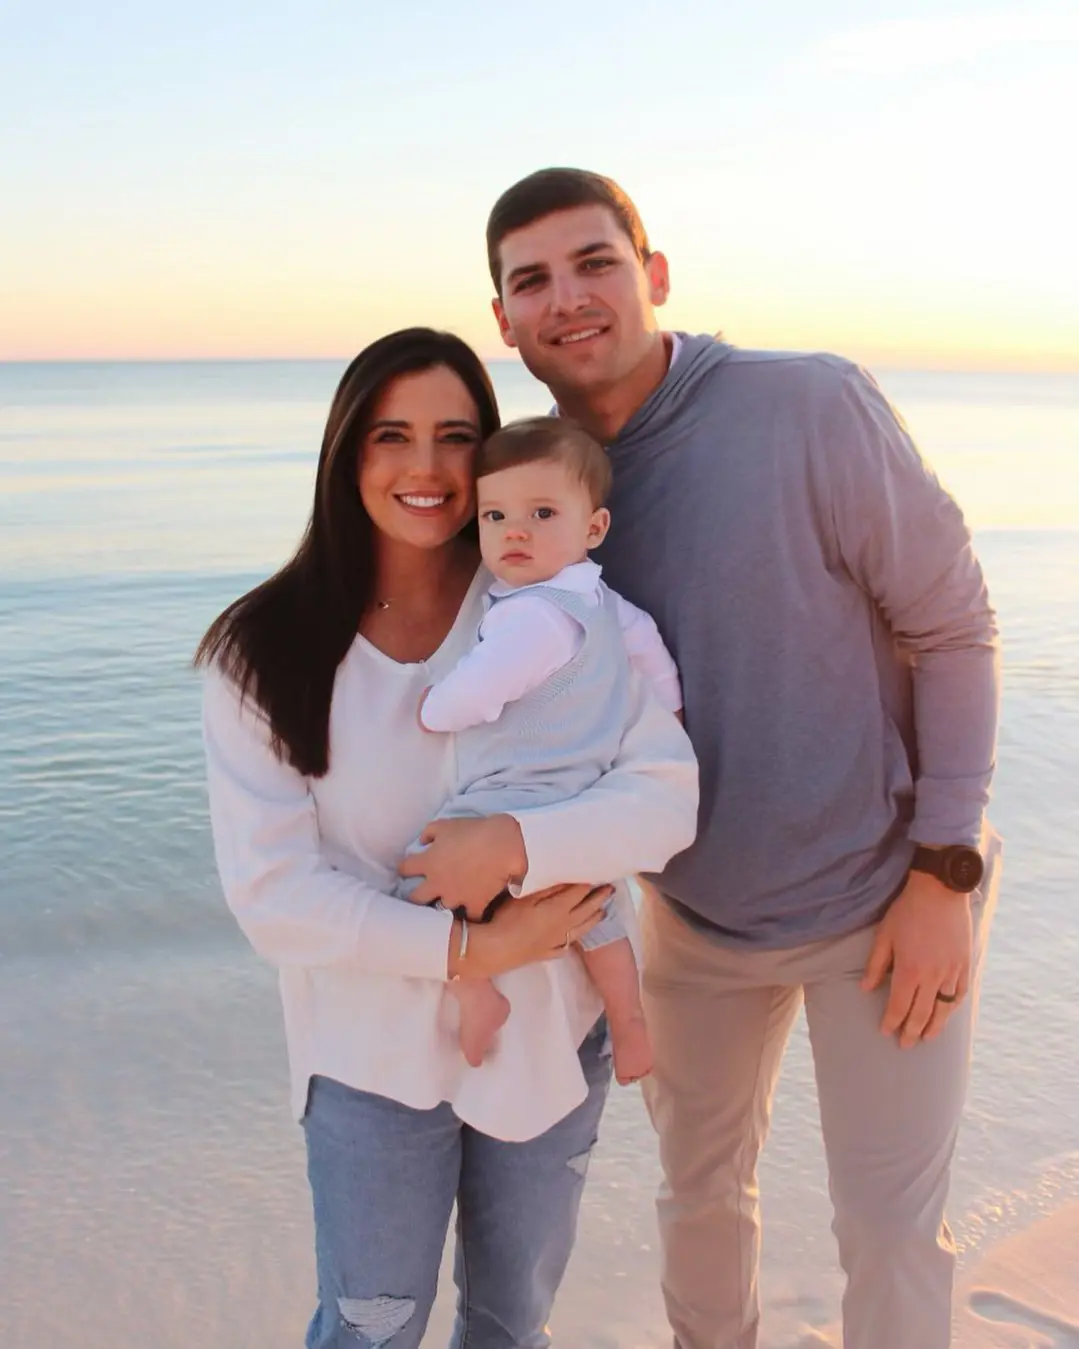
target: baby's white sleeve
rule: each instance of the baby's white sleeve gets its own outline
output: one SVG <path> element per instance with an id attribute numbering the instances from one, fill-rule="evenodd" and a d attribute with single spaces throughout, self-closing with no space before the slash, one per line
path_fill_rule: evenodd
<path id="1" fill-rule="evenodd" d="M 497 720 L 505 706 L 532 690 L 575 656 L 582 639 L 582 629 L 568 614 L 538 595 L 524 594 L 495 603 L 480 626 L 480 639 L 447 676 L 431 687 L 420 709 L 421 724 L 430 731 L 452 732 Z"/>
<path id="2" fill-rule="evenodd" d="M 665 645 L 652 617 L 616 592 L 611 591 L 615 598 L 616 608 L 626 647 L 631 663 L 648 681 L 661 705 L 671 712 L 682 710 L 683 702 L 679 673 L 673 658 Z"/>

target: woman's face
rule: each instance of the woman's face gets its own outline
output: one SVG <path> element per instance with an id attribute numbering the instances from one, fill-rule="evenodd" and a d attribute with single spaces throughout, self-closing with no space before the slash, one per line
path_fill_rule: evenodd
<path id="1" fill-rule="evenodd" d="M 474 514 L 473 457 L 481 435 L 477 406 L 461 379 L 446 366 L 437 366 L 425 371 L 400 376 L 387 386 L 377 404 L 358 459 L 357 480 L 362 503 L 376 529 L 390 539 L 419 548 L 436 549 L 455 537 Z"/>

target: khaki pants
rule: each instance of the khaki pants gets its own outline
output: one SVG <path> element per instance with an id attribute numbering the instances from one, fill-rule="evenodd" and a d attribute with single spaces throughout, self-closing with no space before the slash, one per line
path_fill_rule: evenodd
<path id="1" fill-rule="evenodd" d="M 858 989 L 876 929 L 781 952 L 727 949 L 693 929 L 651 892 L 642 904 L 645 1008 L 654 1043 L 656 1067 L 644 1093 L 659 1139 L 664 1182 L 657 1202 L 663 1254 L 663 1290 L 676 1349 L 756 1349 L 759 1323 L 758 1274 L 760 1235 L 756 1164 L 768 1130 L 772 1095 L 789 1033 L 803 999 L 815 1067 L 839 1258 L 848 1280 L 843 1305 L 844 1349 L 948 1349 L 955 1250 L 944 1216 L 949 1172 L 967 1085 L 979 974 L 999 882 L 999 838 L 991 837 L 982 892 L 972 897 L 975 928 L 974 974 L 970 994 L 935 1041 L 904 1050 L 879 1032 L 888 986 L 869 995 Z"/>

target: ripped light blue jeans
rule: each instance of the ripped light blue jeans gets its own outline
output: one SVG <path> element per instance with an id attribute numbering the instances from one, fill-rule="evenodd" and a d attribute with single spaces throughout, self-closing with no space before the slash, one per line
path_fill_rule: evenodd
<path id="1" fill-rule="evenodd" d="M 447 1103 L 423 1111 L 319 1077 L 312 1078 L 304 1124 L 314 1205 L 319 1304 L 307 1332 L 306 1349 L 419 1349 L 434 1299 L 441 1257 L 454 1201 L 457 1205 L 455 1277 L 458 1307 L 451 1349 L 545 1349 L 551 1342 L 545 1326 L 572 1249 L 585 1175 L 612 1073 L 602 1021 L 581 1044 L 580 1057 L 590 1093 L 580 1106 L 538 1138 L 522 1143 L 501 1142 L 461 1123 Z"/>

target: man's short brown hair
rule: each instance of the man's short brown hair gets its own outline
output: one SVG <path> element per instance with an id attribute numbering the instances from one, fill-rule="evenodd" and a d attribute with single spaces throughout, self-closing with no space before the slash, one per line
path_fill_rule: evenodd
<path id="1" fill-rule="evenodd" d="M 475 463 L 475 477 L 479 479 L 502 470 L 530 463 L 549 461 L 563 464 L 587 489 L 594 510 L 605 505 L 612 485 L 612 471 L 607 453 L 595 438 L 576 423 L 566 418 L 546 416 L 521 419 L 508 423 L 489 437 L 479 449 Z"/>
<path id="2" fill-rule="evenodd" d="M 514 184 L 499 197 L 489 215 L 486 232 L 487 252 L 490 272 L 497 294 L 502 295 L 500 250 L 503 239 L 509 234 L 557 212 L 593 205 L 603 206 L 611 212 L 618 226 L 629 239 L 642 263 L 647 260 L 651 252 L 644 226 L 633 202 L 616 182 L 599 174 L 572 168 L 545 168 L 534 173 Z"/>

